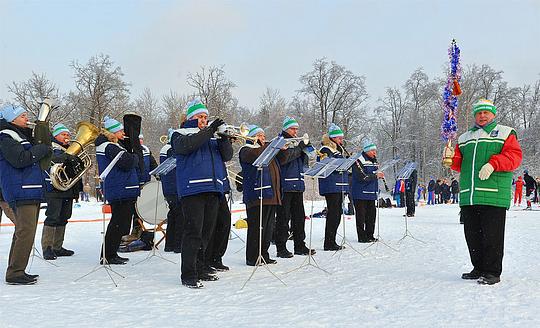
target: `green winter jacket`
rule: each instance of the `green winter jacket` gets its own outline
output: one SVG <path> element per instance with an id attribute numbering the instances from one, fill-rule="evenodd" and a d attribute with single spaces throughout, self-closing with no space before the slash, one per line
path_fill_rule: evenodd
<path id="1" fill-rule="evenodd" d="M 459 137 L 458 142 L 458 146 L 462 156 L 460 180 L 460 206 L 479 205 L 486 205 L 509 208 L 511 201 L 512 172 L 505 172 L 497 171 L 493 172 L 489 178 L 483 181 L 479 179 L 478 175 L 480 170 L 484 164 L 488 163 L 492 155 L 500 154 L 506 139 L 512 134 L 516 135 L 515 130 L 509 127 L 492 122 L 482 128 L 474 127 Z"/>

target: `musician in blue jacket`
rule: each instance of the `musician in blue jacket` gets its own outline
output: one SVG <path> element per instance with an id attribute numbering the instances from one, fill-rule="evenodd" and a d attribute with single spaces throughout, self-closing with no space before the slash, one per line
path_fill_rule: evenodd
<path id="1" fill-rule="evenodd" d="M 180 253 L 181 251 L 182 236 L 184 219 L 180 201 L 178 197 L 176 181 L 176 167 L 166 174 L 160 177 L 163 194 L 168 204 L 167 223 L 167 230 L 164 251 L 169 252 Z M 160 164 L 170 158 L 174 158 L 174 154 L 170 142 L 173 131 L 174 130 L 170 128 L 168 132 L 168 143 L 163 146 L 160 151 Z"/>
<path id="2" fill-rule="evenodd" d="M 378 171 L 379 166 L 376 157 L 377 153 L 377 149 L 374 143 L 369 140 L 364 140 L 362 155 L 353 166 L 352 193 L 355 207 L 356 217 L 356 224 L 358 240 L 361 243 L 374 242 L 378 240 L 373 236 L 375 228 L 376 214 L 376 208 L 375 203 L 378 196 L 378 180 L 384 178 L 384 173 Z"/>
<path id="3" fill-rule="evenodd" d="M 47 187 L 45 197 L 47 204 L 46 217 L 42 232 L 41 242 L 44 260 L 54 260 L 58 257 L 67 256 L 72 256 L 74 251 L 63 248 L 64 237 L 67 223 L 72 214 L 73 200 L 78 198 L 82 183 L 80 181 L 66 191 L 58 190 L 52 185 L 50 177 L 46 177 Z M 52 163 L 68 163 L 77 159 L 65 152 L 69 145 L 69 141 L 71 136 L 70 132 L 63 124 L 59 123 L 54 126 L 52 130 L 53 139 L 52 144 L 53 154 Z"/>
<path id="4" fill-rule="evenodd" d="M 111 205 L 112 215 L 105 236 L 105 252 L 102 256 L 102 260 L 109 264 L 125 264 L 129 259 L 119 256 L 117 252 L 119 246 L 123 235 L 129 234 L 131 219 L 135 209 L 135 203 L 137 198 L 140 194 L 139 179 L 137 171 L 139 160 L 137 154 L 129 153 L 117 141 L 123 140 L 125 135 L 123 124 L 112 118 L 105 117 L 103 133 L 98 136 L 95 142 L 96 148 L 96 155 L 100 176 L 120 152 L 123 152 L 102 183 L 102 188 L 105 200 Z"/>
<path id="5" fill-rule="evenodd" d="M 138 169 L 139 179 L 139 184 L 142 189 L 145 184 L 151 181 L 150 172 L 156 168 L 158 164 L 149 148 L 144 144 L 144 137 L 142 133 L 138 135 L 142 151 L 143 160 L 144 168 Z M 139 214 L 135 211 L 132 216 L 132 227 L 130 235 L 123 237 L 131 241 L 139 238 L 142 233 L 142 228 L 139 223 Z"/>
<path id="6" fill-rule="evenodd" d="M 7 105 L 1 110 L 0 131 L 0 187 L 4 199 L 14 211 L 14 220 L 15 228 L 10 249 L 5 280 L 7 284 L 27 285 L 37 283 L 38 275 L 28 275 L 25 271 L 34 242 L 39 213 L 40 205 L 44 198 L 44 171 L 40 168 L 39 161 L 51 153 L 51 148 L 43 144 L 35 144 L 32 134 L 32 130 L 27 126 L 28 118 L 26 110 L 19 106 Z"/>
<path id="7" fill-rule="evenodd" d="M 261 233 L 261 254 L 266 264 L 274 264 L 278 262 L 270 257 L 268 251 L 273 231 L 277 206 L 281 205 L 282 194 L 280 165 L 278 158 L 273 158 L 270 162 L 268 166 L 262 169 L 262 187 L 260 172 L 253 164 L 270 143 L 266 142 L 264 130 L 256 125 L 249 125 L 249 137 L 257 137 L 256 145 L 249 142 L 239 150 L 239 160 L 242 168 L 243 182 L 243 201 L 246 207 L 248 226 L 246 246 L 246 264 L 249 266 L 262 265 L 262 261 L 258 263 L 259 253 L 259 237 Z M 260 212 L 261 207 L 261 189 L 262 191 L 262 217 Z M 262 232 L 258 227 L 262 226 Z"/>
<path id="8" fill-rule="evenodd" d="M 199 288 L 203 287 L 201 280 L 210 281 L 218 279 L 212 270 L 205 265 L 205 254 L 211 234 L 215 227 L 220 200 L 224 193 L 224 185 L 223 181 L 226 176 L 225 168 L 223 162 L 228 161 L 232 158 L 233 150 L 229 138 L 225 137 L 219 139 L 213 138 L 219 127 L 224 124 L 223 120 L 217 118 L 208 126 L 208 109 L 197 99 L 187 104 L 186 120 L 178 131 L 173 132 L 171 144 L 177 161 L 176 177 L 177 191 L 180 198 L 185 219 L 182 242 L 181 279 L 183 285 L 190 288 Z"/>
<path id="9" fill-rule="evenodd" d="M 345 248 L 336 243 L 336 236 L 343 210 L 343 195 L 349 192 L 349 174 L 346 172 L 340 172 L 334 171 L 331 175 L 323 179 L 319 179 L 319 194 L 325 197 L 327 205 L 327 213 L 325 227 L 324 251 L 337 251 Z M 322 157 L 329 158 L 343 158 L 347 157 L 345 148 L 343 146 L 343 142 L 344 134 L 340 127 L 333 123 L 328 127 L 328 134 L 323 135 L 322 144 L 320 151 L 319 161 Z"/>
<path id="10" fill-rule="evenodd" d="M 308 156 L 305 150 L 308 145 L 303 142 L 298 142 L 298 145 L 279 152 L 277 156 L 280 162 L 282 179 L 283 193 L 282 205 L 277 207 L 275 240 L 277 252 L 277 257 L 286 258 L 293 257 L 293 254 L 285 247 L 289 236 L 289 222 L 290 220 L 294 241 L 294 254 L 301 255 L 316 254 L 314 249 L 308 249 L 305 243 L 305 213 L 303 199 L 303 192 L 305 191 L 304 174 L 304 170 L 308 165 Z M 284 139 L 297 138 L 298 136 L 299 123 L 293 118 L 286 116 L 284 120 L 281 135 Z"/>
<path id="11" fill-rule="evenodd" d="M 228 197 L 231 198 L 231 189 L 227 173 L 223 181 L 224 191 L 224 197 L 220 198 L 218 213 L 215 227 L 208 245 L 206 256 L 206 265 L 214 269 L 219 272 L 224 272 L 229 270 L 229 267 L 223 264 L 223 257 L 226 251 L 228 244 L 231 225 L 231 214 L 228 203 Z M 224 170 L 227 171 L 224 163 Z"/>

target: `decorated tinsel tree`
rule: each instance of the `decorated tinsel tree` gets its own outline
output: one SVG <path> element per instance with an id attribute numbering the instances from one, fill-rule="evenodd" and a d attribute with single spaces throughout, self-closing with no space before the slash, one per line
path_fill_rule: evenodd
<path id="1" fill-rule="evenodd" d="M 456 121 L 457 117 L 458 97 L 462 92 L 459 83 L 461 78 L 460 50 L 455 41 L 453 39 L 448 50 L 448 54 L 450 62 L 450 68 L 447 81 L 442 96 L 442 105 L 444 112 L 444 117 L 441 126 L 441 134 L 442 140 L 446 143 L 443 162 L 449 162 L 447 166 L 450 166 L 452 160 L 450 155 L 452 147 L 452 140 L 456 140 L 458 126 Z"/>

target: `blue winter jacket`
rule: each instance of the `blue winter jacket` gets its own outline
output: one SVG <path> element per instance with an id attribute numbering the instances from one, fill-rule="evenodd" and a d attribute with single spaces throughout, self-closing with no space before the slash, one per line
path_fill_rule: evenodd
<path id="1" fill-rule="evenodd" d="M 277 155 L 280 160 L 281 173 L 283 190 L 285 192 L 301 192 L 305 191 L 304 171 L 308 164 L 309 159 L 307 155 L 303 150 L 304 147 L 302 143 L 296 147 L 282 151 Z M 293 137 L 284 131 L 281 134 L 285 139 Z"/>
<path id="2" fill-rule="evenodd" d="M 137 171 L 138 159 L 138 155 L 125 152 L 120 158 L 106 177 L 102 185 L 105 199 L 110 203 L 125 200 L 134 200 L 140 195 L 139 178 Z M 95 142 L 97 162 L 100 175 L 108 166 L 120 151 L 126 150 L 117 143 L 110 142 L 104 135 L 99 135 Z"/>
<path id="3" fill-rule="evenodd" d="M 43 145 L 32 145 L 29 138 L 22 132 L 32 133 L 27 129 L 22 129 L 1 119 L 0 124 L 0 184 L 4 200 L 9 203 L 11 207 L 15 207 L 17 203 L 38 203 L 44 200 L 44 182 L 45 172 L 39 167 L 39 160 L 46 156 L 50 151 L 50 147 Z"/>
<path id="4" fill-rule="evenodd" d="M 378 180 L 375 173 L 378 169 L 378 164 L 376 159 L 371 159 L 363 152 L 358 161 L 360 165 L 360 169 L 357 165 L 353 165 L 352 194 L 353 200 L 376 200 L 378 195 Z"/>
<path id="5" fill-rule="evenodd" d="M 322 179 L 318 179 L 319 185 L 319 194 L 323 196 L 329 194 L 336 193 L 349 192 L 349 180 L 350 174 L 347 172 L 342 172 L 334 171 L 331 175 L 326 178 Z M 320 152 L 326 154 L 330 158 L 343 158 L 342 153 L 327 146 L 323 146 L 320 150 Z M 316 161 L 320 161 L 319 156 Z"/>
<path id="6" fill-rule="evenodd" d="M 239 158 L 242 170 L 243 180 L 243 201 L 245 205 L 260 198 L 262 189 L 262 199 L 272 199 L 274 195 L 271 176 L 269 167 L 263 167 L 262 172 L 262 188 L 261 185 L 261 178 L 260 171 L 251 163 L 245 161 L 244 153 L 255 146 L 247 144 L 241 148 L 239 152 Z"/>
<path id="7" fill-rule="evenodd" d="M 233 152 L 231 143 L 227 138 L 216 140 L 213 136 L 214 131 L 209 127 L 200 130 L 197 126 L 197 120 L 189 120 L 184 123 L 183 127 L 173 132 L 171 139 L 172 148 L 177 160 L 176 181 L 178 194 L 180 198 L 207 192 L 224 193 L 224 180 L 227 176 L 223 162 L 228 161 L 232 158 Z"/>
<path id="8" fill-rule="evenodd" d="M 141 144 L 143 157 L 144 167 L 140 172 L 139 183 L 142 185 L 150 181 L 151 179 L 149 172 L 150 172 L 150 158 L 151 154 L 149 149 L 146 145 L 142 145 Z"/>
<path id="9" fill-rule="evenodd" d="M 161 182 L 163 193 L 165 197 L 170 196 L 178 196 L 177 190 L 176 177 L 176 169 L 173 169 L 165 175 L 161 176 Z M 173 156 L 172 146 L 168 143 L 168 144 L 164 145 L 160 151 L 160 163 L 162 163 L 169 158 Z"/>

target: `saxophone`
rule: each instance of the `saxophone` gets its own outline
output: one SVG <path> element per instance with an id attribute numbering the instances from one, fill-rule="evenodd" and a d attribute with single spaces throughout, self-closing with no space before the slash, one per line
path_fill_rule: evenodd
<path id="1" fill-rule="evenodd" d="M 99 134 L 99 129 L 94 125 L 86 121 L 82 121 L 77 124 L 76 128 L 77 132 L 75 140 L 72 141 L 70 146 L 66 149 L 65 153 L 77 157 L 80 161 L 70 161 L 68 160 L 63 163 L 57 163 L 52 166 L 50 172 L 51 183 L 57 190 L 66 191 L 71 188 L 81 179 L 84 174 L 91 166 L 92 162 L 88 152 L 88 148 L 95 140 Z"/>

